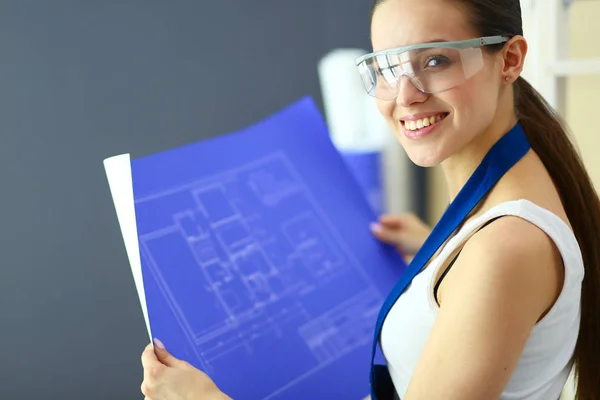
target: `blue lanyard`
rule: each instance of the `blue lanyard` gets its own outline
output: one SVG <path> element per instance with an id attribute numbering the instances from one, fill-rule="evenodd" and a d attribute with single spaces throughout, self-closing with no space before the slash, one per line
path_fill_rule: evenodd
<path id="1" fill-rule="evenodd" d="M 466 218 L 473 209 L 506 172 L 524 156 L 530 150 L 530 145 L 521 126 L 517 123 L 514 127 L 501 138 L 489 151 L 459 193 L 446 210 L 425 242 L 401 276 L 385 300 L 381 308 L 377 319 L 372 349 L 370 379 L 372 400 L 387 400 L 376 398 L 377 388 L 382 386 L 391 387 L 391 382 L 382 382 L 376 377 L 374 361 L 376 349 L 383 323 L 392 306 L 417 274 L 446 240 L 459 226 Z"/>

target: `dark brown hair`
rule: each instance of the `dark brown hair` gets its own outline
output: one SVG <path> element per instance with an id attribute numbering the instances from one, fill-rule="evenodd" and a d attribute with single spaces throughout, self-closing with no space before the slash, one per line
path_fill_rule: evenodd
<path id="1" fill-rule="evenodd" d="M 600 230 L 600 202 L 599 197 L 576 149 L 567 133 L 566 125 L 560 117 L 535 89 L 524 78 L 519 77 L 514 85 L 515 113 L 524 130 L 533 150 L 537 153 L 551 177 L 558 192 L 582 252 L 585 269 L 581 299 L 581 323 L 574 356 L 578 400 L 591 400 L 600 398 L 600 239 L 597 234 Z M 512 35 L 523 35 L 520 0 L 454 0 L 465 6 L 471 25 L 480 36 Z M 498 51 L 502 49 L 503 44 L 496 46 L 486 46 L 486 51 Z M 374 0 L 371 16 L 377 6 L 387 0 Z"/>

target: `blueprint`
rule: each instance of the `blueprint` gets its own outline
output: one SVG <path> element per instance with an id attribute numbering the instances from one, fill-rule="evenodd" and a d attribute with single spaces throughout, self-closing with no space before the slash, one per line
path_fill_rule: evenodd
<path id="1" fill-rule="evenodd" d="M 357 181 L 362 190 L 364 195 L 375 213 L 379 215 L 385 212 L 384 207 L 383 191 L 382 170 L 383 165 L 382 154 L 379 150 L 369 150 L 361 151 L 343 150 L 341 153 L 349 169 Z"/>
<path id="2" fill-rule="evenodd" d="M 236 399 L 360 399 L 369 393 L 368 380 L 370 352 L 375 322 L 381 303 L 405 266 L 396 252 L 376 241 L 369 232 L 369 224 L 376 216 L 356 181 L 331 143 L 324 124 L 312 99 L 305 98 L 262 122 L 244 130 L 131 161 L 138 237 L 148 315 L 153 336 L 160 338 L 175 356 L 185 359 L 208 374 L 225 393 Z"/>

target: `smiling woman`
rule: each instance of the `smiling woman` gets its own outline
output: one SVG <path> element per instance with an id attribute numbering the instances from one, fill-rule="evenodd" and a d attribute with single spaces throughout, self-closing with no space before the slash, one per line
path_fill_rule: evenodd
<path id="1" fill-rule="evenodd" d="M 510 38 L 499 34 L 482 38 L 467 22 L 466 8 L 462 3 L 441 0 L 409 1 L 382 1 L 374 9 L 372 27 L 372 40 L 375 53 L 359 64 L 359 70 L 372 72 L 370 78 L 376 81 L 373 89 L 367 84 L 367 90 L 378 99 L 379 110 L 393 128 L 412 161 L 421 166 L 437 165 L 473 140 L 478 133 L 485 130 L 495 120 L 505 125 L 493 128 L 503 133 L 511 126 L 509 102 L 501 100 L 511 95 L 508 90 L 500 92 L 501 66 L 502 59 L 487 51 L 486 47 L 505 43 Z M 415 142 L 407 139 L 420 138 L 426 135 L 413 133 L 412 124 L 406 130 L 404 122 L 434 115 L 447 116 L 443 124 L 445 133 L 440 135 L 441 129 L 429 130 L 428 140 Z M 525 42 L 514 43 L 523 54 L 526 50 Z M 367 74 L 362 73 L 364 83 Z"/>
<path id="2" fill-rule="evenodd" d="M 377 106 L 411 160 L 420 167 L 442 165 L 452 201 L 441 220 L 422 244 L 423 228 L 417 221 L 386 216 L 372 229 L 376 237 L 411 255 L 420 246 L 409 266 L 384 303 L 376 324 L 377 339 L 388 364 L 372 368 L 373 400 L 536 400 L 557 399 L 573 366 L 577 372 L 578 400 L 598 400 L 600 392 L 600 269 L 600 201 L 581 162 L 558 117 L 531 86 L 520 76 L 529 47 L 523 35 L 519 0 L 376 0 L 373 8 L 371 36 L 374 51 L 357 59 L 357 67 L 367 92 L 376 98 Z M 144 378 L 141 391 L 153 400 L 229 398 L 215 386 L 207 375 L 172 357 L 159 342 L 143 352 Z M 321 398 L 318 393 L 307 393 L 306 398 Z M 414 231 L 408 239 L 399 230 Z"/>
<path id="3" fill-rule="evenodd" d="M 396 396 L 406 400 L 433 399 L 557 399 L 573 366 L 578 374 L 578 399 L 600 398 L 600 264 L 599 241 L 596 233 L 600 228 L 600 203 L 589 178 L 557 115 L 520 75 L 529 48 L 523 35 L 519 0 L 376 0 L 373 8 L 371 36 L 374 52 L 356 60 L 366 91 L 377 99 L 377 106 L 414 164 L 427 167 L 441 164 L 454 203 L 497 144 L 522 128 L 532 149 L 505 173 L 473 210 L 407 289 L 394 300 L 383 321 L 379 341 L 387 362 L 387 377 L 379 373 L 375 389 L 379 400 Z"/>

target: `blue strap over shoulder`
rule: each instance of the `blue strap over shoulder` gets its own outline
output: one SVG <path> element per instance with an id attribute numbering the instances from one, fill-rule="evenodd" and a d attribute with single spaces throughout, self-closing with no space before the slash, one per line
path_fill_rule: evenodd
<path id="1" fill-rule="evenodd" d="M 385 300 L 381 308 L 377 319 L 372 347 L 370 382 L 372 400 L 387 400 L 392 398 L 394 389 L 386 366 L 374 365 L 374 359 L 383 323 L 392 306 L 414 278 L 442 245 L 467 217 L 484 196 L 489 192 L 505 173 L 513 167 L 530 149 L 530 145 L 520 124 L 517 124 L 501 138 L 489 151 L 456 197 L 451 203 L 425 242 L 401 276 Z"/>

